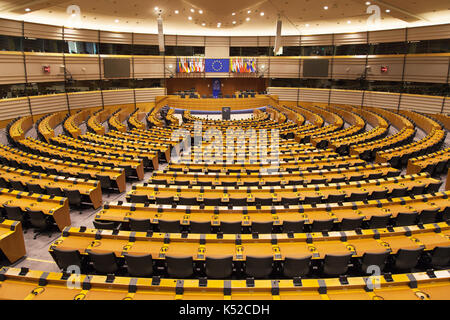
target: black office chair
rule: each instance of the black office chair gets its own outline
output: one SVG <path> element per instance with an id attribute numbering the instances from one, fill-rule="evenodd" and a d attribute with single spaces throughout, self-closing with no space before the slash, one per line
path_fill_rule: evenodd
<path id="1" fill-rule="evenodd" d="M 147 204 L 145 203 L 150 203 L 150 200 L 149 200 L 147 195 L 139 195 L 131 194 L 129 199 L 131 203 L 142 203 Z"/>
<path id="2" fill-rule="evenodd" d="M 91 180 L 92 178 L 90 174 L 88 173 L 78 173 L 78 177 L 80 177 L 82 179 L 87 180 Z"/>
<path id="3" fill-rule="evenodd" d="M 303 220 L 296 221 L 290 220 L 284 220 L 283 223 L 283 232 L 288 233 L 288 232 L 297 233 L 302 233 L 304 230 L 304 225 L 305 221 Z"/>
<path id="4" fill-rule="evenodd" d="M 305 196 L 304 201 L 303 199 L 304 204 L 316 204 L 321 202 L 322 196 Z"/>
<path id="5" fill-rule="evenodd" d="M 410 272 L 412 268 L 413 268 L 417 265 L 423 251 L 423 248 L 418 248 L 416 249 L 399 249 L 396 255 L 395 256 L 394 268 L 397 270 L 404 272 Z"/>
<path id="6" fill-rule="evenodd" d="M 298 205 L 299 201 L 299 198 L 294 196 L 295 197 L 288 197 L 282 196 L 281 204 L 282 202 L 282 204 L 291 205 Z"/>
<path id="7" fill-rule="evenodd" d="M 103 253 L 96 253 L 89 251 L 88 254 L 90 261 L 92 261 L 95 271 L 100 274 L 115 274 L 119 269 L 119 268 L 116 257 L 114 253 L 115 252 Z"/>
<path id="8" fill-rule="evenodd" d="M 197 233 L 204 234 L 211 233 L 211 223 L 207 221 L 208 222 L 203 222 L 191 221 L 190 224 L 190 232 L 193 233 Z"/>
<path id="9" fill-rule="evenodd" d="M 64 193 L 62 191 L 59 187 L 51 187 L 45 186 L 45 193 L 52 196 L 64 197 Z"/>
<path id="10" fill-rule="evenodd" d="M 242 224 L 240 221 L 234 222 L 230 222 L 222 221 L 220 224 L 220 231 L 225 234 L 240 234 L 242 231 Z"/>
<path id="11" fill-rule="evenodd" d="M 283 265 L 283 273 L 285 277 L 291 278 L 304 276 L 308 274 L 310 270 L 310 266 L 312 255 L 308 255 L 301 257 L 285 256 L 284 262 Z"/>
<path id="12" fill-rule="evenodd" d="M 326 202 L 330 203 L 343 202 L 345 201 L 346 195 L 344 194 L 329 194 L 327 198 L 326 197 Z"/>
<path id="13" fill-rule="evenodd" d="M 6 182 L 6 179 L 2 177 L 0 177 L 0 188 L 10 188 L 10 186 L 8 182 L 7 180 Z"/>
<path id="14" fill-rule="evenodd" d="M 427 193 L 435 193 L 439 191 L 439 189 L 443 182 L 441 181 L 435 183 L 434 182 L 429 184 L 427 188 Z"/>
<path id="15" fill-rule="evenodd" d="M 255 199 L 255 204 L 258 204 L 262 206 L 268 206 L 272 205 L 272 198 L 270 197 L 262 197 L 256 196 Z"/>
<path id="16" fill-rule="evenodd" d="M 364 274 L 372 274 L 371 270 L 368 270 L 369 266 L 378 266 L 382 272 L 385 267 L 386 263 L 390 253 L 389 251 L 385 251 L 383 252 L 375 252 L 377 253 L 365 252 L 363 255 L 361 259 L 361 272 Z"/>
<path id="17" fill-rule="evenodd" d="M 372 192 L 370 198 L 374 200 L 385 199 L 387 198 L 387 195 L 388 191 L 386 190 L 376 190 Z"/>
<path id="18" fill-rule="evenodd" d="M 152 225 L 150 219 L 139 219 L 129 218 L 129 227 L 131 231 L 146 232 L 152 230 Z"/>
<path id="19" fill-rule="evenodd" d="M 9 181 L 10 184 L 12 189 L 20 191 L 26 191 L 25 187 L 20 181 L 10 180 Z"/>
<path id="20" fill-rule="evenodd" d="M 430 256 L 431 260 L 430 263 L 433 268 L 440 268 L 448 266 L 450 263 L 450 246 L 438 246 L 433 249 L 433 250 Z"/>
<path id="21" fill-rule="evenodd" d="M 80 191 L 75 189 L 76 190 L 64 189 L 65 196 L 68 198 L 70 207 L 71 206 L 78 207 L 78 208 L 81 207 L 82 199 L 82 197 Z"/>
<path id="22" fill-rule="evenodd" d="M 326 254 L 323 262 L 322 271 L 323 275 L 335 277 L 337 276 L 346 274 L 348 270 L 348 265 L 353 254 L 349 253 L 347 254 Z"/>
<path id="23" fill-rule="evenodd" d="M 128 272 L 130 276 L 135 277 L 150 277 L 153 273 L 153 262 L 151 254 L 137 255 L 133 255 L 126 253 L 124 256 L 127 267 Z"/>
<path id="24" fill-rule="evenodd" d="M 213 279 L 226 279 L 232 276 L 233 268 L 233 256 L 229 255 L 220 257 L 206 256 L 205 264 L 206 276 Z"/>
<path id="25" fill-rule="evenodd" d="M 253 223 L 252 221 L 252 226 L 251 228 L 252 232 L 263 233 L 268 234 L 272 233 L 273 222 L 272 221 L 262 222 L 254 221 Z"/>
<path id="26" fill-rule="evenodd" d="M 6 212 L 6 215 L 9 220 L 14 220 L 22 222 L 23 222 L 27 221 L 26 216 L 20 207 L 16 206 L 12 206 L 4 204 L 3 207 Z"/>
<path id="27" fill-rule="evenodd" d="M 311 225 L 311 232 L 326 232 L 331 231 L 331 230 L 333 227 L 333 223 L 334 219 L 326 219 L 324 220 L 313 220 L 313 222 Z"/>
<path id="28" fill-rule="evenodd" d="M 407 192 L 407 188 L 405 187 L 397 187 L 393 188 L 389 196 L 390 198 L 394 198 L 403 197 L 405 196 Z"/>
<path id="29" fill-rule="evenodd" d="M 247 255 L 245 265 L 245 271 L 247 276 L 255 278 L 266 278 L 272 273 L 273 269 L 272 265 L 273 263 L 273 256 L 255 256 Z"/>
<path id="30" fill-rule="evenodd" d="M 167 272 L 170 277 L 177 278 L 190 278 L 193 274 L 193 261 L 192 256 L 176 256 L 166 255 L 165 258 L 167 266 Z"/>
<path id="31" fill-rule="evenodd" d="M 109 176 L 100 175 L 96 175 L 97 180 L 101 181 L 100 182 L 101 189 L 105 190 L 109 190 L 113 188 L 112 183 L 112 182 Z"/>
<path id="32" fill-rule="evenodd" d="M 388 214 L 384 215 L 372 215 L 367 224 L 367 226 L 369 229 L 373 229 L 386 228 L 390 220 L 391 216 L 391 214 Z"/>
<path id="33" fill-rule="evenodd" d="M 70 250 L 66 249 L 52 248 L 51 254 L 56 263 L 60 269 L 66 271 L 68 267 L 72 266 L 76 266 L 81 269 L 79 271 L 84 271 L 86 265 L 85 261 L 78 250 Z"/>
<path id="34" fill-rule="evenodd" d="M 368 199 L 369 192 L 351 192 L 350 196 L 350 200 L 354 202 L 359 201 L 363 201 Z"/>
<path id="35" fill-rule="evenodd" d="M 158 204 L 162 204 L 171 205 L 174 203 L 174 198 L 173 196 L 165 197 L 158 197 L 157 195 L 156 199 L 156 203 Z"/>
<path id="36" fill-rule="evenodd" d="M 158 220 L 159 224 L 159 228 L 160 232 L 167 233 L 180 233 L 180 221 L 178 220 L 168 220 L 160 219 Z"/>
<path id="37" fill-rule="evenodd" d="M 409 226 L 414 225 L 417 219 L 418 214 L 415 211 L 414 213 L 400 212 L 397 216 L 395 220 L 395 226 L 398 227 L 405 226 Z"/>
<path id="38" fill-rule="evenodd" d="M 195 197 L 180 197 L 179 200 L 179 204 L 182 205 L 196 205 L 197 203 L 197 198 Z"/>
<path id="39" fill-rule="evenodd" d="M 433 223 L 435 222 L 437 217 L 439 213 L 439 208 L 435 208 L 437 209 L 428 209 L 422 210 L 422 211 L 419 215 L 418 221 L 424 224 Z"/>
<path id="40" fill-rule="evenodd" d="M 97 229 L 112 230 L 116 229 L 115 222 L 111 221 L 99 221 L 95 220 L 94 219 L 93 224 L 96 230 Z"/>
<path id="41" fill-rule="evenodd" d="M 425 184 L 421 184 L 423 185 L 413 186 L 411 189 L 408 193 L 413 195 L 417 195 L 424 194 L 425 192 Z"/>
<path id="42" fill-rule="evenodd" d="M 43 188 L 38 184 L 34 184 L 26 183 L 27 188 L 29 192 L 40 194 L 44 194 L 46 193 L 44 188 Z"/>
<path id="43" fill-rule="evenodd" d="M 53 221 L 52 217 L 46 215 L 41 211 L 35 211 L 28 208 L 27 207 L 27 211 L 29 218 L 29 220 L 31 224 L 36 230 L 35 229 L 34 239 L 36 239 L 38 235 L 39 235 L 51 230 L 54 224 Z M 47 236 L 51 237 L 51 231 Z"/>
<path id="44" fill-rule="evenodd" d="M 354 230 L 361 227 L 364 217 L 359 217 L 355 218 L 343 218 L 340 225 L 340 230 L 345 231 Z"/>

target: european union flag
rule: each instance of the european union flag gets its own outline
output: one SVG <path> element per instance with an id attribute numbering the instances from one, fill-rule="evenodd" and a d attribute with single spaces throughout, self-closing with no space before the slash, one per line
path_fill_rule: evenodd
<path id="1" fill-rule="evenodd" d="M 229 64 L 229 59 L 205 59 L 205 72 L 229 72 L 230 62 Z"/>

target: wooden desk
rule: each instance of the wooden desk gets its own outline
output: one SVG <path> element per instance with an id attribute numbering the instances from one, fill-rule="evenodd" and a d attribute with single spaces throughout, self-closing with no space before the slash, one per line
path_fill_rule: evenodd
<path id="1" fill-rule="evenodd" d="M 6 257 L 11 264 L 15 262 L 26 255 L 26 251 L 24 239 L 21 223 L 19 221 L 9 220 L 5 220 L 2 218 L 3 221 L 0 222 L 0 250 Z"/>

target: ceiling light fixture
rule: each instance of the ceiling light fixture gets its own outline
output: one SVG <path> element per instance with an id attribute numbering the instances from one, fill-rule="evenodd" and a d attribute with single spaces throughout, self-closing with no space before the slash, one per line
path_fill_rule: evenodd
<path id="1" fill-rule="evenodd" d="M 261 12 L 260 15 L 263 16 L 264 16 L 264 12 Z"/>
<path id="2" fill-rule="evenodd" d="M 30 8 L 26 8 L 25 10 L 26 12 L 30 12 L 32 10 Z"/>
<path id="3" fill-rule="evenodd" d="M 217 25 L 218 29 L 219 28 L 221 27 L 221 23 L 219 22 Z"/>
<path id="4" fill-rule="evenodd" d="M 175 14 L 179 14 L 179 10 L 175 10 L 174 12 Z"/>
<path id="5" fill-rule="evenodd" d="M 351 24 L 351 21 L 349 20 L 348 19 L 347 24 Z"/>
<path id="6" fill-rule="evenodd" d="M 232 16 L 235 16 L 237 14 L 234 12 L 233 11 Z"/>
<path id="7" fill-rule="evenodd" d="M 195 11 L 195 10 L 191 8 L 190 10 L 193 14 Z"/>
<path id="8" fill-rule="evenodd" d="M 199 10 L 199 12 L 198 10 L 199 14 L 203 14 L 203 10 Z"/>
<path id="9" fill-rule="evenodd" d="M 202 23 L 202 26 L 206 26 L 206 23 Z"/>
<path id="10" fill-rule="evenodd" d="M 251 12 L 251 10 L 248 10 L 247 13 L 250 14 Z"/>
<path id="11" fill-rule="evenodd" d="M 390 13 L 392 11 L 390 9 L 386 9 L 386 13 Z"/>
<path id="12" fill-rule="evenodd" d="M 324 6 L 324 10 L 328 10 L 328 6 Z"/>
<path id="13" fill-rule="evenodd" d="M 371 2 L 367 1 L 365 4 L 369 6 L 370 4 L 371 6 Z"/>
<path id="14" fill-rule="evenodd" d="M 117 19 L 115 19 L 115 23 L 118 23 L 120 21 Z"/>
<path id="15" fill-rule="evenodd" d="M 188 20 L 192 20 L 192 17 L 190 16 L 189 15 Z"/>
<path id="16" fill-rule="evenodd" d="M 232 24 L 236 24 L 236 21 L 233 21 Z"/>
<path id="17" fill-rule="evenodd" d="M 305 24 L 306 28 L 307 27 L 311 26 L 309 24 Z"/>
<path id="18" fill-rule="evenodd" d="M 246 21 L 250 21 L 250 18 L 248 17 L 247 16 Z"/>
<path id="19" fill-rule="evenodd" d="M 158 11 L 159 8 L 157 6 L 153 8 L 155 9 L 153 10 Z"/>

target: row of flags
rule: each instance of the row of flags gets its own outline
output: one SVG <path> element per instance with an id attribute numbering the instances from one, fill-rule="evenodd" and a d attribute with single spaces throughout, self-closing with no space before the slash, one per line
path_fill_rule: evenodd
<path id="1" fill-rule="evenodd" d="M 177 73 L 198 73 L 205 72 L 205 65 L 207 65 L 206 72 L 222 72 L 245 73 L 256 73 L 256 58 L 240 58 L 218 59 L 206 59 L 202 57 L 177 57 Z"/>

